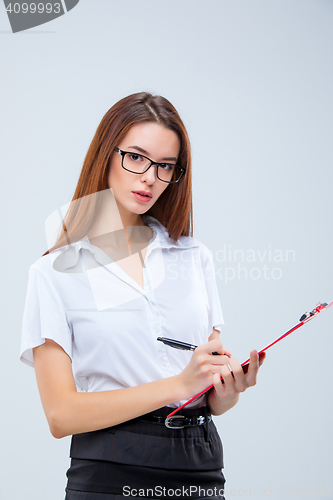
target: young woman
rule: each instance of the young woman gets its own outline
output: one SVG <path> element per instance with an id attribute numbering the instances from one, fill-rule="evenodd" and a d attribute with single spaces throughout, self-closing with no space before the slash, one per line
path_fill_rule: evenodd
<path id="1" fill-rule="evenodd" d="M 30 267 L 22 333 L 21 360 L 34 367 L 42 403 L 52 435 L 56 438 L 72 435 L 70 455 L 71 465 L 67 472 L 66 500 L 108 500 L 124 498 L 208 498 L 223 499 L 224 487 L 222 444 L 211 416 L 224 413 L 236 404 L 240 393 L 256 383 L 257 372 L 262 361 L 256 351 L 252 351 L 248 371 L 245 375 L 239 363 L 224 347 L 219 337 L 223 320 L 215 279 L 212 257 L 206 246 L 192 237 L 191 155 L 187 132 L 175 108 L 165 98 L 147 93 L 137 93 L 120 100 L 103 117 L 87 153 L 74 196 L 63 222 L 55 245 Z M 173 409 L 213 383 L 213 388 L 179 412 L 179 418 L 165 422 L 165 418 Z M 170 338 L 199 346 L 193 352 L 175 349 L 157 340 L 158 336 Z"/>

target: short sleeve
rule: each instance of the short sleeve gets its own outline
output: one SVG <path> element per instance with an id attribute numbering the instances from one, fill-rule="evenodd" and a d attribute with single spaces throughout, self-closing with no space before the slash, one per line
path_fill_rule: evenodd
<path id="1" fill-rule="evenodd" d="M 203 265 L 203 271 L 206 288 L 207 293 L 209 302 L 209 336 L 213 331 L 213 327 L 214 327 L 221 332 L 221 327 L 224 323 L 221 305 L 218 291 L 215 277 L 215 273 L 213 259 L 211 252 L 206 247 L 205 257 Z"/>
<path id="2" fill-rule="evenodd" d="M 20 360 L 33 367 L 33 348 L 43 344 L 46 338 L 51 339 L 62 347 L 72 360 L 72 344 L 71 329 L 67 321 L 66 315 L 62 301 L 51 279 L 46 275 L 44 271 L 37 267 L 31 266 L 29 272 L 27 291 L 23 316 L 21 339 L 21 343 Z"/>

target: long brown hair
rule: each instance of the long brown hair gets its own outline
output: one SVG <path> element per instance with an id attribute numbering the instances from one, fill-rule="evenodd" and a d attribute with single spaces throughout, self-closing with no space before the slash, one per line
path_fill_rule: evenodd
<path id="1" fill-rule="evenodd" d="M 166 228 L 170 237 L 176 241 L 181 235 L 192 236 L 193 232 L 192 186 L 191 171 L 191 155 L 189 138 L 185 127 L 177 111 L 165 97 L 144 92 L 128 95 L 112 106 L 103 117 L 96 131 L 85 158 L 76 189 L 58 236 L 55 245 L 42 255 L 45 255 L 58 248 L 81 239 L 87 234 L 94 221 L 97 212 L 94 197 L 86 196 L 109 188 L 107 182 L 110 160 L 114 150 L 126 135 L 130 128 L 134 125 L 146 122 L 156 122 L 173 131 L 178 135 L 180 142 L 180 151 L 177 163 L 187 170 L 178 183 L 170 184 L 151 208 L 145 213 L 159 220 Z"/>

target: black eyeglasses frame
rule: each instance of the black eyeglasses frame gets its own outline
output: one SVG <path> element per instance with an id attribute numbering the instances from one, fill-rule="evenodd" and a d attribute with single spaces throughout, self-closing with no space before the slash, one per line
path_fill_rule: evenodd
<path id="1" fill-rule="evenodd" d="M 157 178 L 162 182 L 168 183 L 169 184 L 178 183 L 183 176 L 186 171 L 186 169 L 178 165 L 169 163 L 167 162 L 155 162 L 149 158 L 145 156 L 140 153 L 136 153 L 132 151 L 124 151 L 116 147 L 113 150 L 122 156 L 122 160 L 121 164 L 122 166 L 125 170 L 135 174 L 141 175 L 147 171 L 152 165 L 156 165 L 157 169 Z M 125 168 L 123 164 L 125 154 L 135 154 L 148 160 L 150 163 L 146 169 L 142 172 L 134 172 L 130 170 Z M 166 165 L 164 164 L 172 165 L 179 169 L 180 169 L 181 173 L 179 178 L 175 181 L 166 181 L 160 178 L 158 174 L 158 169 L 160 165 Z"/>

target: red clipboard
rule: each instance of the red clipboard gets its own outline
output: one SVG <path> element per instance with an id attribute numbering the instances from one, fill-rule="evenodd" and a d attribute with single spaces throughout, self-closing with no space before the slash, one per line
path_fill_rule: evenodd
<path id="1" fill-rule="evenodd" d="M 306 323 L 323 311 L 327 309 L 333 305 L 333 301 L 329 304 L 325 303 L 317 303 L 316 307 L 313 310 L 302 315 L 299 323 L 281 336 L 273 342 L 258 352 L 259 355 L 299 328 Z M 185 403 L 170 413 L 166 418 L 173 416 L 173 415 L 213 387 L 214 387 L 214 383 L 190 399 Z M 244 373 L 246 373 L 249 364 L 250 358 L 240 364 L 243 368 Z"/>

